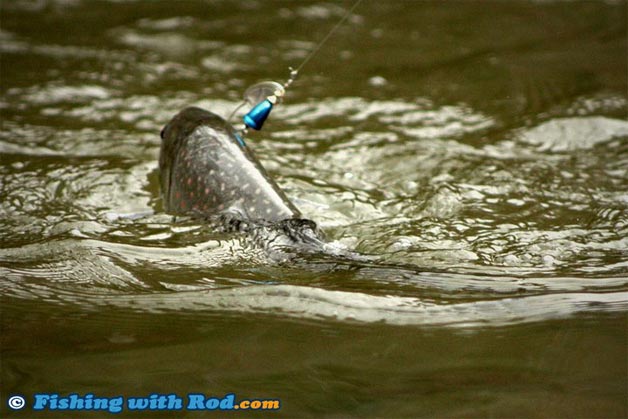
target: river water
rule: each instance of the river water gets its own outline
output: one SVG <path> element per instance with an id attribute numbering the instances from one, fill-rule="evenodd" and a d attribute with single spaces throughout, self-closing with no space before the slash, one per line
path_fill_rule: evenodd
<path id="1" fill-rule="evenodd" d="M 239 399 L 281 399 L 278 417 L 627 417 L 628 218 L 627 11 L 626 1 L 364 1 L 306 66 L 262 130 L 246 138 L 270 173 L 304 214 L 320 224 L 332 243 L 377 257 L 375 261 L 303 260 L 277 264 L 236 236 L 218 234 L 197 222 L 165 215 L 159 195 L 157 165 L 161 128 L 177 111 L 192 104 L 226 116 L 236 107 L 245 88 L 261 80 L 286 80 L 289 66 L 297 66 L 344 14 L 350 3 L 271 1 L 1 1 L 0 5 L 0 162 L 0 286 L 2 290 L 2 417 L 75 417 L 76 412 L 30 410 L 34 393 L 91 394 L 104 397 L 200 393 L 221 397 L 232 392 Z M 210 411 L 123 412 L 124 417 L 213 417 Z M 27 398 L 25 410 L 8 411 L 7 398 L 17 393 Z M 109 417 L 109 412 L 83 412 L 79 417 Z"/>

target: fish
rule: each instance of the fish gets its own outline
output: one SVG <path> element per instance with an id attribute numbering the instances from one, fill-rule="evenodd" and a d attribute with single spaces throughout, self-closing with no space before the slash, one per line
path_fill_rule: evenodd
<path id="1" fill-rule="evenodd" d="M 325 249 L 325 237 L 315 222 L 304 218 L 301 213 L 266 171 L 250 147 L 246 144 L 237 130 L 219 115 L 197 107 L 187 107 L 174 116 L 161 131 L 161 145 L 159 159 L 160 188 L 165 210 L 174 215 L 184 215 L 209 221 L 221 231 L 247 233 L 258 245 L 285 258 L 300 252 L 317 252 Z"/>

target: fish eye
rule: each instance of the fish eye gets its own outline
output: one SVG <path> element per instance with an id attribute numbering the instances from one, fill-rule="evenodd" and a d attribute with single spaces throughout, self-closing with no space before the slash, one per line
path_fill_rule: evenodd
<path id="1" fill-rule="evenodd" d="M 167 126 L 167 125 L 163 127 L 160 133 L 161 140 L 162 139 L 164 139 L 165 133 Z"/>

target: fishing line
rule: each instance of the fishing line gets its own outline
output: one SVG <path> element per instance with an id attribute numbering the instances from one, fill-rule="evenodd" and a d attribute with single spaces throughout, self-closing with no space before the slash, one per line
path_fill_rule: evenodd
<path id="1" fill-rule="evenodd" d="M 351 7 L 317 45 L 308 54 L 299 65 L 296 69 L 289 67 L 289 77 L 283 85 L 273 81 L 269 81 L 258 83 L 248 88 L 244 94 L 244 100 L 231 114 L 227 120 L 231 120 L 235 113 L 248 103 L 254 107 L 243 117 L 244 127 L 241 131 L 241 135 L 244 136 L 249 128 L 256 130 L 261 130 L 263 124 L 268 117 L 273 107 L 285 94 L 286 89 L 295 81 L 300 71 L 321 49 L 328 40 L 336 31 L 344 23 L 363 0 L 356 0 Z"/>
<path id="2" fill-rule="evenodd" d="M 291 77 L 293 72 L 295 73 L 295 78 L 298 73 L 322 47 L 340 26 L 344 23 L 363 0 L 357 0 L 352 6 L 336 24 L 319 43 L 306 57 L 298 67 L 294 70 L 290 69 L 291 71 Z M 289 79 L 286 83 L 290 82 L 290 85 L 293 80 Z M 285 87 L 289 87 L 287 86 L 284 84 Z"/>

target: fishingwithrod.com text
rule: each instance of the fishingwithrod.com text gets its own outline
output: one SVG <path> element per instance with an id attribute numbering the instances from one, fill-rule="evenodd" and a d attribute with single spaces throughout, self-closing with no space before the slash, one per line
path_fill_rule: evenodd
<path id="1" fill-rule="evenodd" d="M 127 397 L 121 395 L 112 397 L 102 397 L 89 393 L 81 395 L 75 393 L 64 396 L 53 393 L 37 393 L 32 396 L 29 401 L 23 395 L 11 395 L 7 401 L 8 407 L 13 410 L 20 410 L 28 407 L 34 411 L 103 411 L 111 413 L 119 413 L 125 410 L 130 411 L 148 411 L 181 410 L 195 411 L 202 410 L 213 410 L 222 411 L 239 410 L 252 411 L 267 410 L 271 411 L 280 409 L 281 404 L 279 399 L 249 399 L 237 400 L 235 394 L 231 393 L 220 397 L 210 396 L 200 393 L 190 393 L 184 396 L 180 396 L 176 394 L 164 394 L 152 393 L 148 395 Z"/>

